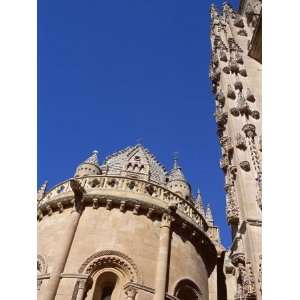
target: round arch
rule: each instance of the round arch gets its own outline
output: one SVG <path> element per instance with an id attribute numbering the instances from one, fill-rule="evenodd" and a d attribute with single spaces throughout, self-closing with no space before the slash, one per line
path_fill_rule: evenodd
<path id="1" fill-rule="evenodd" d="M 88 274 L 86 275 L 92 276 L 96 272 L 101 269 L 107 268 L 119 270 L 121 272 L 127 277 L 128 281 L 130 281 L 142 284 L 142 278 L 140 273 L 138 270 L 137 266 L 131 258 L 124 254 L 118 251 L 110 250 L 103 250 L 96 253 L 87 258 L 83 264 L 79 267 L 79 273 Z"/>
<path id="2" fill-rule="evenodd" d="M 177 282 L 177 283 L 174 290 L 174 296 L 180 300 L 201 300 L 201 296 L 202 294 L 199 288 L 198 287 L 192 280 L 186 278 Z"/>
<path id="3" fill-rule="evenodd" d="M 111 292 L 111 296 L 116 295 L 118 300 L 121 295 L 123 299 L 125 291 L 123 289 L 124 284 L 131 282 L 142 284 L 142 277 L 136 265 L 132 259 L 123 253 L 112 250 L 104 250 L 95 253 L 86 259 L 79 269 L 80 274 L 88 275 L 89 278 L 85 287 L 85 294 L 84 299 L 90 300 L 97 299 L 101 299 L 106 292 Z M 78 292 L 78 284 L 74 291 L 74 297 Z M 74 299 L 78 299 L 75 296 Z"/>

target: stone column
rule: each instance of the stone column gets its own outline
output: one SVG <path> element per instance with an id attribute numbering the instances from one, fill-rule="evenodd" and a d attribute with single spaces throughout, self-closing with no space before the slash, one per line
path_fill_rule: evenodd
<path id="1" fill-rule="evenodd" d="M 208 280 L 209 292 L 209 300 L 217 300 L 218 298 L 217 281 L 217 263 L 213 271 L 210 275 Z"/>
<path id="2" fill-rule="evenodd" d="M 87 279 L 80 279 L 79 282 L 78 286 L 78 290 L 76 298 L 76 300 L 83 300 L 84 294 L 85 292 Z"/>
<path id="3" fill-rule="evenodd" d="M 59 248 L 59 252 L 57 255 L 57 259 L 50 275 L 50 278 L 48 282 L 47 287 L 44 292 L 41 298 L 43 300 L 54 300 L 57 292 L 58 287 L 60 280 L 60 276 L 64 269 L 65 265 L 73 240 L 77 227 L 80 217 L 80 213 L 75 209 L 73 209 L 70 216 L 70 222 L 68 226 L 65 230 L 63 243 L 56 246 Z"/>
<path id="4" fill-rule="evenodd" d="M 155 292 L 153 300 L 165 300 L 167 280 L 168 267 L 168 263 L 170 247 L 170 239 L 171 217 L 168 213 L 164 213 L 162 217 L 160 229 L 160 237 L 159 250 L 157 262 L 156 276 L 155 287 Z"/>
<path id="5" fill-rule="evenodd" d="M 69 225 L 65 228 L 64 238 L 63 242 L 56 246 L 59 248 L 59 252 L 48 282 L 47 287 L 44 293 L 41 297 L 41 300 L 54 300 L 59 286 L 61 273 L 63 272 L 69 253 L 77 228 L 83 208 L 83 202 L 82 204 L 83 195 L 85 191 L 78 180 L 72 179 L 70 181 L 70 185 L 74 194 L 74 206 L 71 212 Z"/>

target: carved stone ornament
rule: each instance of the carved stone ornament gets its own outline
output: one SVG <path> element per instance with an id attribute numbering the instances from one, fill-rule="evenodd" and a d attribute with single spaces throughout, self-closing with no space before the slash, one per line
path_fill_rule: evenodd
<path id="1" fill-rule="evenodd" d="M 231 176 L 232 174 L 232 179 L 235 180 L 236 179 L 237 171 L 237 167 L 235 166 L 231 166 L 229 169 Z"/>
<path id="2" fill-rule="evenodd" d="M 113 187 L 118 184 L 117 180 L 114 178 L 112 178 L 108 180 L 107 184 L 111 187 Z"/>
<path id="3" fill-rule="evenodd" d="M 230 113 L 234 116 L 236 117 L 239 116 L 240 113 L 238 108 L 234 107 L 230 109 Z"/>
<path id="4" fill-rule="evenodd" d="M 241 29 L 239 30 L 238 31 L 238 35 L 243 36 L 248 36 L 248 35 L 245 29 Z"/>
<path id="5" fill-rule="evenodd" d="M 92 201 L 92 205 L 94 209 L 97 209 L 99 206 L 99 200 L 97 198 L 93 198 Z"/>
<path id="6" fill-rule="evenodd" d="M 223 50 L 221 50 L 220 53 L 220 60 L 224 62 L 227 62 L 228 59 L 227 58 L 226 52 Z"/>
<path id="7" fill-rule="evenodd" d="M 260 113 L 257 111 L 255 110 L 251 112 L 251 116 L 255 119 L 259 119 L 260 117 Z"/>
<path id="8" fill-rule="evenodd" d="M 239 208 L 237 204 L 236 198 L 233 186 L 232 186 L 228 189 L 226 197 L 226 210 L 227 220 L 229 224 L 237 224 L 239 220 Z"/>
<path id="9" fill-rule="evenodd" d="M 217 67 L 219 65 L 219 61 L 216 53 L 214 53 L 212 57 L 212 61 L 215 66 Z"/>
<path id="10" fill-rule="evenodd" d="M 250 172 L 250 163 L 247 161 L 242 161 L 240 164 L 240 166 L 243 170 L 248 172 L 249 170 Z"/>
<path id="11" fill-rule="evenodd" d="M 121 212 L 125 212 L 126 207 L 126 203 L 123 199 L 120 203 L 120 210 Z"/>
<path id="12" fill-rule="evenodd" d="M 237 133 L 235 138 L 236 140 L 236 147 L 242 150 L 246 150 L 247 147 L 246 144 L 245 138 L 241 133 Z"/>
<path id="13" fill-rule="evenodd" d="M 111 199 L 107 199 L 106 202 L 106 208 L 107 210 L 111 210 L 112 208 L 112 200 Z"/>
<path id="14" fill-rule="evenodd" d="M 220 68 L 218 67 L 215 68 L 211 67 L 210 69 L 209 76 L 213 83 L 217 84 L 220 79 L 221 71 L 220 73 Z"/>
<path id="15" fill-rule="evenodd" d="M 230 69 L 232 73 L 237 74 L 238 74 L 239 70 L 239 67 L 236 60 L 232 58 L 231 57 L 229 64 Z"/>
<path id="16" fill-rule="evenodd" d="M 246 97 L 247 101 L 251 102 L 255 102 L 255 98 L 253 94 L 249 88 L 247 88 Z"/>
<path id="17" fill-rule="evenodd" d="M 244 114 L 248 116 L 250 113 L 251 112 L 249 106 L 246 101 L 244 97 L 240 91 L 237 101 L 237 107 L 239 111 L 242 115 Z"/>
<path id="18" fill-rule="evenodd" d="M 215 116 L 217 124 L 222 126 L 226 124 L 227 123 L 228 115 L 227 113 L 219 111 L 216 111 Z"/>
<path id="19" fill-rule="evenodd" d="M 153 216 L 155 209 L 151 207 L 149 209 L 148 207 L 147 217 L 150 218 Z"/>
<path id="20" fill-rule="evenodd" d="M 234 88 L 237 90 L 241 90 L 240 91 L 243 89 L 243 85 L 242 82 L 238 79 L 237 79 L 234 84 Z"/>
<path id="21" fill-rule="evenodd" d="M 247 72 L 245 68 L 241 69 L 240 68 L 239 72 L 241 76 L 246 77 L 247 76 Z"/>
<path id="22" fill-rule="evenodd" d="M 229 165 L 229 160 L 227 156 L 223 156 L 220 160 L 220 168 L 225 171 L 228 167 Z"/>
<path id="23" fill-rule="evenodd" d="M 154 193 L 154 186 L 151 184 L 147 184 L 145 187 L 145 189 L 150 196 Z"/>
<path id="24" fill-rule="evenodd" d="M 162 216 L 161 223 L 161 227 L 170 227 L 171 225 L 172 220 L 172 216 L 170 214 L 166 213 L 165 212 Z"/>
<path id="25" fill-rule="evenodd" d="M 100 181 L 96 178 L 92 180 L 89 182 L 89 185 L 93 188 L 98 187 L 100 183 Z"/>
<path id="26" fill-rule="evenodd" d="M 141 205 L 139 204 L 135 204 L 134 207 L 133 214 L 138 215 Z"/>
<path id="27" fill-rule="evenodd" d="M 227 74 L 230 74 L 230 70 L 229 65 L 228 67 L 227 65 L 223 67 L 223 72 Z"/>
<path id="28" fill-rule="evenodd" d="M 242 55 L 239 53 L 236 54 L 236 59 L 237 63 L 242 64 L 244 63 Z"/>
<path id="29" fill-rule="evenodd" d="M 51 216 L 53 212 L 53 211 L 50 205 L 47 205 L 46 208 L 48 215 Z"/>
<path id="30" fill-rule="evenodd" d="M 220 90 L 217 94 L 216 96 L 216 100 L 223 106 L 225 103 L 225 97 L 223 92 L 221 88 Z"/>
<path id="31" fill-rule="evenodd" d="M 237 98 L 236 97 L 235 93 L 233 89 L 230 84 L 228 84 L 227 89 L 227 97 L 233 99 Z"/>
<path id="32" fill-rule="evenodd" d="M 225 136 L 220 138 L 220 143 L 223 148 L 224 149 L 226 153 L 231 153 L 233 149 L 232 140 L 231 142 L 231 137 L 227 136 Z"/>
<path id="33" fill-rule="evenodd" d="M 136 185 L 135 181 L 131 181 L 127 182 L 127 185 L 130 190 L 132 190 L 135 186 Z"/>
<path id="34" fill-rule="evenodd" d="M 103 250 L 98 252 L 97 252 L 87 258 L 84 262 L 80 267 L 78 271 L 79 274 L 83 274 L 92 275 L 100 269 L 107 267 L 120 269 L 128 282 L 133 282 L 142 283 L 142 278 L 140 273 L 138 270 L 137 266 L 133 260 L 126 255 L 118 251 L 110 250 Z"/>
<path id="35" fill-rule="evenodd" d="M 239 265 L 237 264 L 245 264 L 245 257 L 244 253 L 240 252 L 237 252 L 231 255 L 231 260 L 232 264 L 236 267 Z"/>
<path id="36" fill-rule="evenodd" d="M 239 15 L 237 15 L 235 20 L 234 23 L 235 26 L 240 28 L 244 28 L 244 23 L 242 17 Z"/>
<path id="37" fill-rule="evenodd" d="M 252 124 L 247 124 L 243 126 L 242 130 L 246 135 L 246 137 L 250 138 L 254 138 L 256 134 L 255 129 L 256 129 L 254 125 Z"/>
<path id="38" fill-rule="evenodd" d="M 61 214 L 64 210 L 64 208 L 62 202 L 58 202 L 57 205 L 59 211 Z"/>
<path id="39" fill-rule="evenodd" d="M 245 278 L 243 283 L 244 295 L 247 296 L 248 299 L 254 298 L 256 296 L 255 281 L 255 280 L 251 264 L 252 263 L 248 260 L 246 263 L 246 278 Z"/>
<path id="40" fill-rule="evenodd" d="M 137 289 L 131 286 L 127 286 L 129 287 L 126 287 L 125 292 L 126 296 L 126 300 L 134 300 L 136 296 L 137 292 Z"/>

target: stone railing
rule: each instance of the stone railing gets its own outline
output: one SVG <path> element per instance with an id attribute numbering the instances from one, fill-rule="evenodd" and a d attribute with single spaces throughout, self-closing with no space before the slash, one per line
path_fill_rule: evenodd
<path id="1" fill-rule="evenodd" d="M 157 184 L 134 178 L 115 176 L 100 175 L 76 178 L 79 182 L 85 191 L 85 202 L 97 206 L 101 203 L 101 197 L 107 197 L 106 205 L 110 206 L 113 198 L 115 202 L 120 202 L 120 209 L 122 209 L 122 205 L 124 198 L 130 199 L 135 205 L 134 210 L 138 210 L 141 203 L 147 203 L 149 207 L 149 211 L 153 207 L 158 207 L 166 209 L 175 204 L 177 205 L 177 213 L 185 220 L 192 223 L 204 231 L 208 231 L 208 226 L 205 219 L 192 203 L 186 200 L 162 186 Z M 45 212 L 50 215 L 55 210 L 62 211 L 68 200 L 73 202 L 73 193 L 70 184 L 70 180 L 66 180 L 52 188 L 41 200 L 38 205 L 39 212 L 45 214 Z"/>

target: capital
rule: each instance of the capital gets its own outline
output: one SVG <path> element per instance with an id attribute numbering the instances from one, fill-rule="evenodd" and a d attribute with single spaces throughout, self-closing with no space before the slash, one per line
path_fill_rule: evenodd
<path id="1" fill-rule="evenodd" d="M 165 212 L 162 216 L 161 223 L 161 227 L 170 227 L 171 225 L 172 220 L 172 216 L 170 214 L 166 213 Z"/>
<path id="2" fill-rule="evenodd" d="M 127 297 L 126 300 L 134 300 L 137 293 L 137 292 L 136 288 L 132 287 L 133 286 L 129 286 L 125 288 L 125 293 Z"/>

